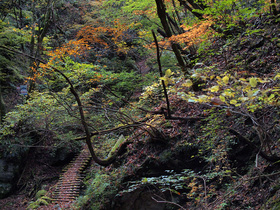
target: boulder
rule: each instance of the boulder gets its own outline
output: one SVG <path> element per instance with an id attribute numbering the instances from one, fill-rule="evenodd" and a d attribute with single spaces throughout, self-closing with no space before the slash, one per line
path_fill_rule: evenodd
<path id="1" fill-rule="evenodd" d="M 54 156 L 51 158 L 50 159 L 50 165 L 55 166 L 61 166 L 67 164 L 75 157 L 76 153 L 74 152 L 70 149 L 66 147 L 61 147 L 63 148 L 58 148 L 55 152 Z"/>
<path id="2" fill-rule="evenodd" d="M 166 203 L 162 202 L 157 202 L 154 198 L 153 200 L 154 196 L 156 198 L 158 192 L 151 190 L 140 188 L 138 188 L 132 192 L 126 193 L 122 196 L 118 197 L 115 201 L 115 206 L 114 204 L 113 209 L 118 210 L 132 210 L 130 209 L 137 210 L 147 210 L 145 209 L 154 210 L 165 209 Z"/>
<path id="3" fill-rule="evenodd" d="M 12 182 L 18 174 L 19 172 L 19 165 L 14 165 L 16 164 L 7 161 L 3 159 L 0 159 L 0 182 L 4 182 L 4 183 L 8 182 Z"/>
<path id="4" fill-rule="evenodd" d="M 4 159 L 0 159 L 0 199 L 8 196 L 14 187 L 15 181 L 20 172 L 20 166 L 14 163 L 8 162 L 8 161 Z"/>
<path id="5" fill-rule="evenodd" d="M 9 195 L 13 188 L 13 185 L 9 183 L 6 183 L 0 182 L 0 199 L 7 197 Z"/>

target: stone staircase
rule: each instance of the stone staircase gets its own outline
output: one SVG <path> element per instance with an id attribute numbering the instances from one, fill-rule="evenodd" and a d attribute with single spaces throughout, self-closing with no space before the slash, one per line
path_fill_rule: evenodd
<path id="1" fill-rule="evenodd" d="M 77 157 L 63 170 L 64 172 L 60 177 L 52 196 L 53 200 L 53 202 L 70 202 L 76 199 L 79 195 L 80 189 L 80 185 L 82 181 L 82 173 L 86 166 L 90 160 L 90 154 L 87 148 L 85 147 Z"/>
<path id="2" fill-rule="evenodd" d="M 87 146 L 84 147 L 78 156 L 72 161 L 68 164 L 66 168 L 64 168 L 62 173 L 57 184 L 52 188 L 52 192 L 49 192 L 48 195 L 52 201 L 48 206 L 42 206 L 36 209 L 50 210 L 57 209 L 73 209 L 73 204 L 76 199 L 80 193 L 80 187 L 83 177 L 83 172 L 88 164 L 91 158 L 90 152 L 88 150 Z"/>

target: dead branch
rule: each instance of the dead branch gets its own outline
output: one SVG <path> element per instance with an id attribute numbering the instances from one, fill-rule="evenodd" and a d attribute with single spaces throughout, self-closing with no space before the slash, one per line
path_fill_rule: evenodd
<path id="1" fill-rule="evenodd" d="M 168 201 L 157 195 L 156 194 L 157 197 L 161 199 L 162 200 L 157 200 L 156 198 L 152 197 L 151 198 L 158 203 L 165 203 L 174 205 L 182 209 L 183 210 L 188 210 L 186 209 L 180 205 L 174 202 Z"/>
<path id="2" fill-rule="evenodd" d="M 260 149 L 251 141 L 246 137 L 242 135 L 237 131 L 231 128 L 229 128 L 229 132 L 237 137 L 238 137 L 239 140 L 249 145 L 253 150 L 258 151 L 259 151 L 259 155 L 265 159 L 271 162 L 275 162 L 280 160 L 280 157 L 279 157 L 275 155 L 269 156 L 266 154 Z"/>
<path id="3" fill-rule="evenodd" d="M 142 123 L 148 120 L 147 119 L 146 117 L 145 119 L 134 123 L 125 125 L 123 126 L 115 127 L 110 129 L 99 131 L 94 132 L 90 134 L 91 138 L 93 136 L 106 134 L 109 133 L 120 130 L 134 127 L 138 127 L 144 125 L 146 125 Z M 85 137 L 82 137 L 74 139 L 77 141 L 84 140 L 87 138 Z"/>

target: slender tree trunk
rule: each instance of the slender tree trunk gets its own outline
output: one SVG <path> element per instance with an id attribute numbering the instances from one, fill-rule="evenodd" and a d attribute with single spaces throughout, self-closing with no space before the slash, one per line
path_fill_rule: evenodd
<path id="1" fill-rule="evenodd" d="M 34 68 L 36 68 L 34 56 L 35 44 L 35 35 L 36 37 L 35 30 L 35 22 L 36 18 L 35 13 L 35 3 L 36 2 L 32 1 L 31 10 L 32 8 L 32 23 L 33 21 L 32 32 L 30 42 L 30 49 L 29 47 L 30 53 L 30 59 L 29 64 L 31 71 L 30 69 L 30 74 L 31 78 L 33 76 L 35 72 L 34 73 Z M 28 92 L 31 92 L 35 87 L 35 82 L 31 80 L 29 84 L 29 88 Z"/>
<path id="2" fill-rule="evenodd" d="M 44 16 L 44 19 L 40 25 L 39 23 L 39 28 L 42 30 L 39 30 L 38 34 L 36 34 L 34 27 L 35 29 L 35 4 L 33 0 L 32 5 L 33 21 L 34 25 L 32 31 L 32 35 L 30 45 L 30 53 L 31 57 L 40 58 L 42 47 L 43 41 L 51 25 L 52 4 L 54 2 L 51 0 L 49 0 L 46 8 L 46 12 Z M 35 72 L 33 71 L 37 69 L 36 60 L 32 59 L 30 59 L 30 67 L 32 67 L 30 74 L 33 76 Z M 35 86 L 35 82 L 33 81 L 31 81 L 29 87 L 29 92 L 31 92 L 34 90 Z M 37 35 L 37 42 L 35 47 L 35 36 Z"/>
<path id="3" fill-rule="evenodd" d="M 0 122 L 1 124 L 6 113 L 6 106 L 4 102 L 2 92 L 2 88 L 0 84 Z"/>
<path id="4" fill-rule="evenodd" d="M 163 75 L 161 63 L 160 58 L 160 52 L 158 42 L 155 34 L 153 30 L 152 32 L 156 46 L 157 52 L 157 59 L 159 70 L 160 76 L 162 77 L 165 75 Z M 164 94 L 166 99 L 167 109 L 167 116 L 164 117 L 168 118 L 171 118 L 171 113 L 169 100 L 167 91 L 166 86 L 164 81 L 162 79 L 162 84 L 164 92 Z"/>
<path id="5" fill-rule="evenodd" d="M 187 4 L 188 3 L 184 0 L 177 0 L 181 3 L 179 4 L 185 7 L 184 8 L 191 12 L 192 14 L 200 20 L 203 20 L 203 15 L 194 11 L 195 8 L 193 8 Z"/>
<path id="6" fill-rule="evenodd" d="M 271 0 L 271 7 L 273 15 L 277 16 L 279 13 L 278 9 L 277 11 L 275 0 Z"/>
<path id="7" fill-rule="evenodd" d="M 172 36 L 172 33 L 169 24 L 167 20 L 167 17 L 165 5 L 163 1 L 164 0 L 156 0 L 157 8 L 157 13 L 159 18 L 160 18 L 162 26 L 163 26 L 165 33 L 167 37 L 168 38 Z M 178 63 L 182 70 L 185 74 L 189 74 L 188 70 L 187 72 L 187 67 L 188 67 L 185 63 L 183 58 L 180 52 L 177 44 L 173 43 L 171 43 L 171 46 L 174 53 L 178 62 Z"/>
<path id="8" fill-rule="evenodd" d="M 179 25 L 183 25 L 181 23 L 182 21 L 180 17 L 179 13 L 174 0 L 172 0 L 172 4 L 176 15 L 176 17 L 179 23 Z"/>

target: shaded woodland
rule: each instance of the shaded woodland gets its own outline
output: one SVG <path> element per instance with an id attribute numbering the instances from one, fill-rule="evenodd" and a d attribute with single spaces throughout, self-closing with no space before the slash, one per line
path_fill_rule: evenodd
<path id="1" fill-rule="evenodd" d="M 280 4 L 274 0 L 250 0 L 246 1 L 230 0 L 104 0 L 60 1 L 1 0 L 0 5 L 0 162 L 0 209 L 112 209 L 116 210 L 171 209 L 280 209 L 280 115 L 280 26 Z"/>

